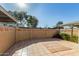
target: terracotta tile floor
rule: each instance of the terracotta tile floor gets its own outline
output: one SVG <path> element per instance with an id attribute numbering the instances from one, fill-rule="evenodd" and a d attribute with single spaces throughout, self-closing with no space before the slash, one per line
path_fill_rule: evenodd
<path id="1" fill-rule="evenodd" d="M 66 41 L 60 39 L 54 38 L 51 38 L 47 39 L 39 39 L 27 40 L 29 41 L 25 40 L 27 41 L 22 41 L 17 43 L 9 49 L 6 53 L 10 53 L 7 55 L 12 56 L 10 55 L 15 56 L 51 56 L 55 55 L 53 56 L 58 55 L 65 55 L 63 56 L 68 55 L 79 55 L 79 49 L 77 48 L 78 44 L 72 42 Z"/>

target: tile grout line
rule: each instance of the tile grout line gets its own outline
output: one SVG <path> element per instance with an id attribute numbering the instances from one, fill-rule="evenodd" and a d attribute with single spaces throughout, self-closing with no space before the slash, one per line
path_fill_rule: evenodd
<path id="1" fill-rule="evenodd" d="M 25 48 L 27 47 L 24 48 L 22 49 L 22 51 L 21 56 L 25 56 L 23 55 L 24 51 L 25 50 L 23 49 L 28 50 L 26 49 Z M 24 42 L 24 44 L 25 44 L 25 43 Z M 26 52 L 26 53 L 27 53 L 28 52 Z M 26 55 L 27 57 L 27 54 Z"/>

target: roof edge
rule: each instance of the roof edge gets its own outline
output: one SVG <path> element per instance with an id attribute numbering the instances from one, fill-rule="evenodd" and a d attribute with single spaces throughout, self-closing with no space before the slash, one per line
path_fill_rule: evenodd
<path id="1" fill-rule="evenodd" d="M 12 16 L 0 5 L 0 11 L 1 11 L 6 15 L 11 18 L 14 22 L 17 22 L 17 19 Z"/>

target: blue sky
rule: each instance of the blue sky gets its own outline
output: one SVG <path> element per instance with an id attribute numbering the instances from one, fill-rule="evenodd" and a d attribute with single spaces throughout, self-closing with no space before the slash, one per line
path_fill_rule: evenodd
<path id="1" fill-rule="evenodd" d="M 46 26 L 51 27 L 55 26 L 55 24 L 59 21 L 63 21 L 63 23 L 74 22 L 75 21 L 79 21 L 79 4 L 75 3 L 76 4 L 71 3 L 73 4 L 63 3 L 64 4 L 60 3 L 55 4 L 57 3 L 35 3 L 37 4 L 31 3 L 33 4 L 27 4 L 28 8 L 27 9 L 28 14 L 35 16 L 36 16 L 39 21 L 39 22 L 38 26 L 41 27 L 45 27 Z M 6 4 L 0 4 L 7 10 L 16 10 L 17 6 L 16 8 L 17 4 L 15 4 L 9 3 L 11 4 L 4 3 Z"/>

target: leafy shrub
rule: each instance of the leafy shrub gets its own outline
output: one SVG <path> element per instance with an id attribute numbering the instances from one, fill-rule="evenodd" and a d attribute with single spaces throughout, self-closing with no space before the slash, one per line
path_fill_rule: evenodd
<path id="1" fill-rule="evenodd" d="M 70 39 L 70 41 L 78 43 L 78 36 L 72 36 Z"/>
<path id="2" fill-rule="evenodd" d="M 70 35 L 69 35 L 65 33 L 60 33 L 60 35 L 64 40 L 68 40 L 69 42 L 70 38 Z"/>
<path id="3" fill-rule="evenodd" d="M 63 39 L 69 41 L 75 42 L 78 43 L 78 36 L 73 36 L 75 35 L 71 36 L 68 34 L 64 33 L 60 33 L 60 35 L 62 38 Z"/>

